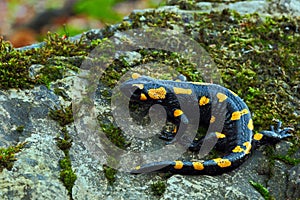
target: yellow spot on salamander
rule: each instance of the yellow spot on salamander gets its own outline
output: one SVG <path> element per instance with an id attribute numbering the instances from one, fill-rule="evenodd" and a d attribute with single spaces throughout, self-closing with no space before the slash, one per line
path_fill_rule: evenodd
<path id="1" fill-rule="evenodd" d="M 209 103 L 210 99 L 205 96 L 202 96 L 199 101 L 199 105 L 202 106 L 203 106 Z"/>
<path id="2" fill-rule="evenodd" d="M 230 160 L 226 159 L 218 158 L 214 159 L 213 159 L 217 164 L 219 167 L 223 168 L 231 166 L 231 164 Z"/>
<path id="3" fill-rule="evenodd" d="M 232 115 L 231 120 L 239 120 L 241 118 L 241 114 L 240 111 L 236 111 L 232 113 Z"/>
<path id="4" fill-rule="evenodd" d="M 192 94 L 192 90 L 190 89 L 188 89 L 175 87 L 173 89 L 175 94 L 188 94 L 188 95 Z"/>
<path id="5" fill-rule="evenodd" d="M 232 151 L 232 152 L 237 153 L 244 152 L 245 154 L 249 154 L 252 146 L 250 142 L 245 142 L 244 141 L 243 146 L 245 146 L 245 149 L 241 148 L 240 146 L 236 146 Z"/>
<path id="6" fill-rule="evenodd" d="M 238 96 L 236 93 L 228 89 L 228 91 L 232 93 L 234 96 Z"/>
<path id="7" fill-rule="evenodd" d="M 254 120 L 250 119 L 247 126 L 248 126 L 249 129 L 252 130 L 254 129 L 253 122 L 253 121 Z"/>
<path id="8" fill-rule="evenodd" d="M 225 94 L 221 93 L 217 93 L 217 97 L 219 100 L 219 102 L 222 102 L 226 100 L 227 98 L 227 96 Z"/>
<path id="9" fill-rule="evenodd" d="M 244 109 L 241 111 L 241 115 L 248 114 L 249 113 L 248 109 Z"/>
<path id="10" fill-rule="evenodd" d="M 245 154 L 249 154 L 252 146 L 250 142 L 245 142 L 242 144 L 246 147 L 245 152 Z"/>
<path id="11" fill-rule="evenodd" d="M 215 116 L 211 116 L 210 123 L 214 123 L 216 119 Z"/>
<path id="12" fill-rule="evenodd" d="M 156 99 L 164 99 L 166 98 L 166 94 L 167 92 L 165 88 L 163 87 L 159 87 L 161 88 L 153 89 L 149 89 L 148 94 L 150 97 L 150 98 L 158 100 Z"/>
<path id="13" fill-rule="evenodd" d="M 146 95 L 142 93 L 140 96 L 140 100 L 142 101 L 146 101 L 147 99 Z"/>
<path id="14" fill-rule="evenodd" d="M 144 84 L 133 84 L 132 86 L 138 87 L 139 89 L 143 89 L 144 88 Z"/>
<path id="15" fill-rule="evenodd" d="M 221 138 L 225 138 L 226 136 L 226 135 L 219 132 L 215 132 L 216 136 L 216 137 L 220 139 Z"/>
<path id="16" fill-rule="evenodd" d="M 248 109 L 244 109 L 241 111 L 236 111 L 232 113 L 231 121 L 232 120 L 239 120 L 240 119 L 242 115 L 247 114 L 249 113 Z"/>
<path id="17" fill-rule="evenodd" d="M 141 166 L 137 166 L 136 165 L 135 170 L 140 170 L 141 168 Z"/>
<path id="18" fill-rule="evenodd" d="M 259 133 L 255 133 L 257 134 L 254 134 L 253 139 L 258 141 L 262 139 L 263 138 L 263 134 Z"/>
<path id="19" fill-rule="evenodd" d="M 183 114 L 183 111 L 179 109 L 176 109 L 173 114 L 174 114 L 174 117 L 177 117 Z"/>
<path id="20" fill-rule="evenodd" d="M 182 169 L 183 167 L 183 162 L 181 161 L 175 161 L 175 163 L 174 168 L 177 169 Z"/>
<path id="21" fill-rule="evenodd" d="M 237 146 L 231 151 L 235 153 L 243 152 L 245 150 L 239 146 Z"/>
<path id="22" fill-rule="evenodd" d="M 202 163 L 198 162 L 194 162 L 192 163 L 195 170 L 203 170 L 204 169 L 204 165 Z"/>
<path id="23" fill-rule="evenodd" d="M 136 79 L 140 77 L 141 77 L 141 75 L 137 73 L 133 73 L 131 77 L 133 78 L 131 79 Z"/>

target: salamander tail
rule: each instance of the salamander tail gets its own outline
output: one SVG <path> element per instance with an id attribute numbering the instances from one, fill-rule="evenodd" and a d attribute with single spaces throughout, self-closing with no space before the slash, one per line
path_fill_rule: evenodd
<path id="1" fill-rule="evenodd" d="M 197 175 L 205 174 L 208 175 L 215 175 L 230 171 L 236 168 L 242 164 L 245 160 L 247 158 L 247 154 L 244 152 L 237 153 L 232 153 L 228 155 L 221 158 L 217 158 L 209 160 L 196 162 L 188 161 L 170 161 L 154 162 L 140 166 L 136 167 L 135 169 L 130 172 L 133 174 L 137 174 L 155 172 L 168 172 L 176 174 Z"/>

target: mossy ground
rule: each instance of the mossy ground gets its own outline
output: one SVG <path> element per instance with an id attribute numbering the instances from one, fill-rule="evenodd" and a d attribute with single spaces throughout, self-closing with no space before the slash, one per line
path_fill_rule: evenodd
<path id="1" fill-rule="evenodd" d="M 166 183 L 162 181 L 157 181 L 151 184 L 151 190 L 154 195 L 158 196 L 162 196 L 166 189 Z"/>
<path id="2" fill-rule="evenodd" d="M 300 45 L 300 36 L 298 28 L 300 27 L 300 19 L 287 17 L 261 18 L 258 14 L 241 15 L 233 11 L 225 10 L 220 13 L 211 13 L 205 14 L 197 13 L 193 14 L 192 19 L 184 17 L 176 13 L 151 11 L 143 13 L 136 13 L 129 16 L 129 20 L 122 22 L 117 29 L 121 31 L 134 28 L 151 27 L 169 28 L 180 27 L 184 30 L 184 33 L 194 38 L 210 55 L 220 70 L 224 86 L 234 91 L 245 100 L 253 114 L 253 118 L 256 130 L 268 129 L 275 119 L 280 119 L 284 125 L 295 128 L 292 141 L 293 145 L 290 156 L 299 148 L 300 129 L 299 125 L 300 115 L 297 109 L 300 97 L 300 90 L 299 86 L 300 80 Z M 75 43 L 50 33 L 45 40 L 45 45 L 38 49 L 19 51 L 12 48 L 10 44 L 0 39 L 0 89 L 19 88 L 30 88 L 38 84 L 49 85 L 50 82 L 63 77 L 61 68 L 64 63 L 53 62 L 58 57 L 62 56 L 70 58 L 76 56 L 86 56 L 95 45 L 100 44 L 99 40 L 86 44 L 81 40 Z M 146 49 L 140 49 L 139 52 L 143 57 L 131 67 L 123 59 L 117 60 L 110 66 L 108 76 L 104 81 L 109 86 L 114 86 L 126 70 L 142 63 L 160 60 L 173 67 L 179 72 L 187 76 L 189 80 L 197 81 L 202 79 L 201 75 L 194 74 L 193 65 L 174 53 Z M 35 79 L 30 79 L 28 75 L 28 68 L 33 64 L 41 64 L 46 67 L 44 73 Z M 66 65 L 68 69 L 75 70 L 80 66 L 80 62 Z M 109 28 L 103 31 L 104 36 L 109 37 L 113 34 Z M 183 1 L 183 9 L 190 9 L 190 1 Z M 282 160 L 292 160 L 276 157 Z"/>
<path id="3" fill-rule="evenodd" d="M 137 13 L 128 17 L 133 21 L 132 26 L 127 22 L 123 22 L 119 28 L 124 30 L 146 26 L 153 27 L 169 28 L 173 29 L 173 25 L 180 26 L 185 30 L 185 34 L 191 35 L 210 55 L 220 70 L 222 79 L 224 86 L 234 91 L 241 97 L 242 97 L 252 112 L 256 131 L 264 129 L 269 129 L 269 126 L 275 124 L 274 120 L 277 119 L 281 120 L 285 126 L 289 126 L 295 128 L 294 136 L 292 140 L 295 148 L 299 148 L 299 139 L 300 135 L 299 124 L 300 117 L 299 112 L 296 108 L 299 102 L 300 96 L 299 86 L 300 80 L 300 60 L 299 56 L 300 50 L 300 36 L 298 28 L 300 24 L 300 18 L 280 17 L 268 17 L 263 19 L 257 14 L 241 15 L 233 11 L 225 10 L 220 13 L 195 13 L 192 21 L 174 13 L 162 12 Z M 160 55 L 152 56 L 153 52 L 147 54 L 142 58 L 143 62 L 160 59 L 188 77 L 188 80 L 195 81 L 203 80 L 201 75 L 196 75 L 192 69 L 188 71 L 184 68 L 188 65 L 181 59 L 178 65 L 171 62 L 176 59 L 168 54 L 160 53 Z M 140 20 L 142 16 L 148 20 L 146 21 Z M 121 63 L 117 66 L 121 68 Z M 194 64 L 189 63 L 191 67 Z"/>
<path id="4" fill-rule="evenodd" d="M 112 185 L 115 181 L 115 176 L 117 172 L 117 170 L 106 165 L 103 165 L 104 173 L 105 176 L 109 184 Z"/>
<path id="5" fill-rule="evenodd" d="M 59 57 L 65 57 L 84 56 L 88 54 L 89 45 L 85 44 L 81 40 L 77 42 L 72 42 L 67 39 L 64 39 L 56 34 L 51 34 L 49 33 L 44 41 L 44 45 L 40 48 L 36 48 L 24 50 L 19 50 L 12 48 L 11 44 L 3 40 L 4 39 L 0 37 L 0 89 L 18 88 L 22 89 L 31 88 L 35 85 L 40 84 L 49 85 L 50 82 L 59 79 L 63 77 L 63 69 L 68 68 L 75 71 L 77 67 L 80 66 L 81 62 L 77 63 L 70 63 L 69 61 L 63 62 L 59 62 Z M 39 64 L 45 66 L 42 71 L 41 75 L 34 79 L 29 77 L 29 67 L 35 64 Z"/>
<path id="6" fill-rule="evenodd" d="M 60 125 L 60 126 L 64 126 L 68 124 L 69 124 L 74 121 L 72 109 L 72 105 L 71 103 L 68 107 L 59 109 L 55 110 L 50 110 L 49 115 L 53 120 L 57 121 Z"/>

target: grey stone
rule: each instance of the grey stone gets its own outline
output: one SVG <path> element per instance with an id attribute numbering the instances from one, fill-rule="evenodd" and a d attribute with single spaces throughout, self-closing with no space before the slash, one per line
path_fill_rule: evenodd
<path id="1" fill-rule="evenodd" d="M 297 165 L 290 169 L 289 173 L 287 189 L 287 196 L 288 196 L 292 199 L 299 199 L 300 197 L 300 191 L 299 193 L 300 187 L 300 164 Z"/>

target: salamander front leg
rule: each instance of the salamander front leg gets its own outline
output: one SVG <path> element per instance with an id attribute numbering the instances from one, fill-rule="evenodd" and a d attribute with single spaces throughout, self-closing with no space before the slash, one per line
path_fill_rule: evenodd
<path id="1" fill-rule="evenodd" d="M 162 131 L 160 136 L 158 137 L 163 140 L 169 141 L 173 140 L 177 132 L 177 128 L 178 129 L 176 125 L 175 127 L 172 131 L 166 130 L 164 130 Z"/>
<path id="2" fill-rule="evenodd" d="M 195 152 L 199 151 L 203 143 L 205 136 L 202 137 L 197 140 L 195 140 L 190 144 L 189 149 L 190 151 Z"/>

